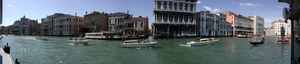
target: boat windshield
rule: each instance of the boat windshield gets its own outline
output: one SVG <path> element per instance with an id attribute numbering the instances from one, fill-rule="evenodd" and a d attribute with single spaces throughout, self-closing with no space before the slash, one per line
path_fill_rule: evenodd
<path id="1" fill-rule="evenodd" d="M 154 42 L 154 37 L 153 36 L 149 36 L 148 39 L 149 42 Z"/>

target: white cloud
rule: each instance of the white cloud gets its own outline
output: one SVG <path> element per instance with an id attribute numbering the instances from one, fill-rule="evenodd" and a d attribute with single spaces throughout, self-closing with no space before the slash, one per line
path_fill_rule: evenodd
<path id="1" fill-rule="evenodd" d="M 198 0 L 196 3 L 198 4 L 202 3 L 202 2 Z"/>
<path id="2" fill-rule="evenodd" d="M 236 2 L 231 2 L 234 3 Z"/>
<path id="3" fill-rule="evenodd" d="M 213 13 L 220 12 L 220 9 L 216 8 L 212 8 L 207 6 L 203 6 L 203 7 L 205 10 L 213 12 Z"/>
<path id="4" fill-rule="evenodd" d="M 7 7 L 9 7 L 14 6 L 12 4 L 8 4 Z"/>
<path id="5" fill-rule="evenodd" d="M 239 3 L 240 6 L 245 6 L 254 7 L 261 6 L 259 4 L 247 3 Z"/>

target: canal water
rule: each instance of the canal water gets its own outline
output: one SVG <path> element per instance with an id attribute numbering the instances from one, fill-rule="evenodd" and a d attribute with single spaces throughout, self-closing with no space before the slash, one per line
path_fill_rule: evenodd
<path id="1" fill-rule="evenodd" d="M 21 64 L 27 64 L 290 64 L 290 44 L 279 44 L 275 43 L 275 37 L 269 36 L 265 37 L 266 41 L 264 44 L 254 46 L 248 43 L 251 40 L 258 40 L 260 37 L 247 38 L 225 37 L 220 37 L 218 43 L 212 45 L 198 46 L 194 46 L 190 47 L 182 46 L 188 41 L 195 40 L 195 38 L 186 38 L 160 39 L 156 39 L 158 43 L 156 47 L 150 48 L 122 48 L 118 45 L 122 42 L 121 41 L 111 40 L 90 40 L 90 43 L 87 45 L 75 45 L 67 43 L 66 41 L 69 37 L 60 37 L 48 36 L 48 41 L 37 40 L 34 38 L 38 36 L 27 36 L 23 37 L 19 36 L 9 35 L 4 37 L 0 42 L 0 46 L 4 47 L 7 42 L 11 48 L 11 54 L 14 59 L 18 58 Z"/>

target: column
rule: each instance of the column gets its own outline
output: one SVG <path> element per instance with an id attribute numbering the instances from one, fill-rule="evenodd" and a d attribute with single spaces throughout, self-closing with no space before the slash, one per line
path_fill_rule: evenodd
<path id="1" fill-rule="evenodd" d="M 162 14 L 161 12 L 161 22 L 165 22 L 164 21 L 163 19 L 165 18 L 163 18 L 164 16 L 163 12 Z"/>
<path id="2" fill-rule="evenodd" d="M 166 15 L 167 21 L 168 24 L 170 22 L 169 17 L 170 14 L 168 14 Z"/>
<path id="3" fill-rule="evenodd" d="M 154 4 L 154 8 L 157 9 L 157 1 L 155 1 Z"/>
<path id="4" fill-rule="evenodd" d="M 295 34 L 294 29 L 294 22 L 296 21 L 297 22 L 299 20 L 291 20 L 291 31 L 290 29 L 291 33 L 291 60 L 295 59 L 294 58 L 294 45 L 295 39 L 295 35 L 294 32 Z M 293 62 L 292 60 L 291 62 Z"/>
<path id="5" fill-rule="evenodd" d="M 183 3 L 181 4 L 183 4 L 181 12 L 182 11 L 186 10 L 185 9 L 185 5 L 187 4 Z"/>
<path id="6" fill-rule="evenodd" d="M 188 10 L 189 12 L 191 4 L 188 4 L 187 12 Z"/>
<path id="7" fill-rule="evenodd" d="M 183 18 L 187 15 L 182 15 L 182 23 L 183 21 L 185 25 L 185 20 L 184 22 L 185 18 Z"/>
<path id="8" fill-rule="evenodd" d="M 191 38 L 191 29 L 189 29 L 189 38 Z"/>

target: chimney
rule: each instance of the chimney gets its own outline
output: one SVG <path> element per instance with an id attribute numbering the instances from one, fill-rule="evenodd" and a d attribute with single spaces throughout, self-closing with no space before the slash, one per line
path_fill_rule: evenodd
<path id="1" fill-rule="evenodd" d="M 75 16 L 77 16 L 77 13 L 75 13 Z"/>
<path id="2" fill-rule="evenodd" d="M 88 12 L 86 10 L 86 16 Z"/>

